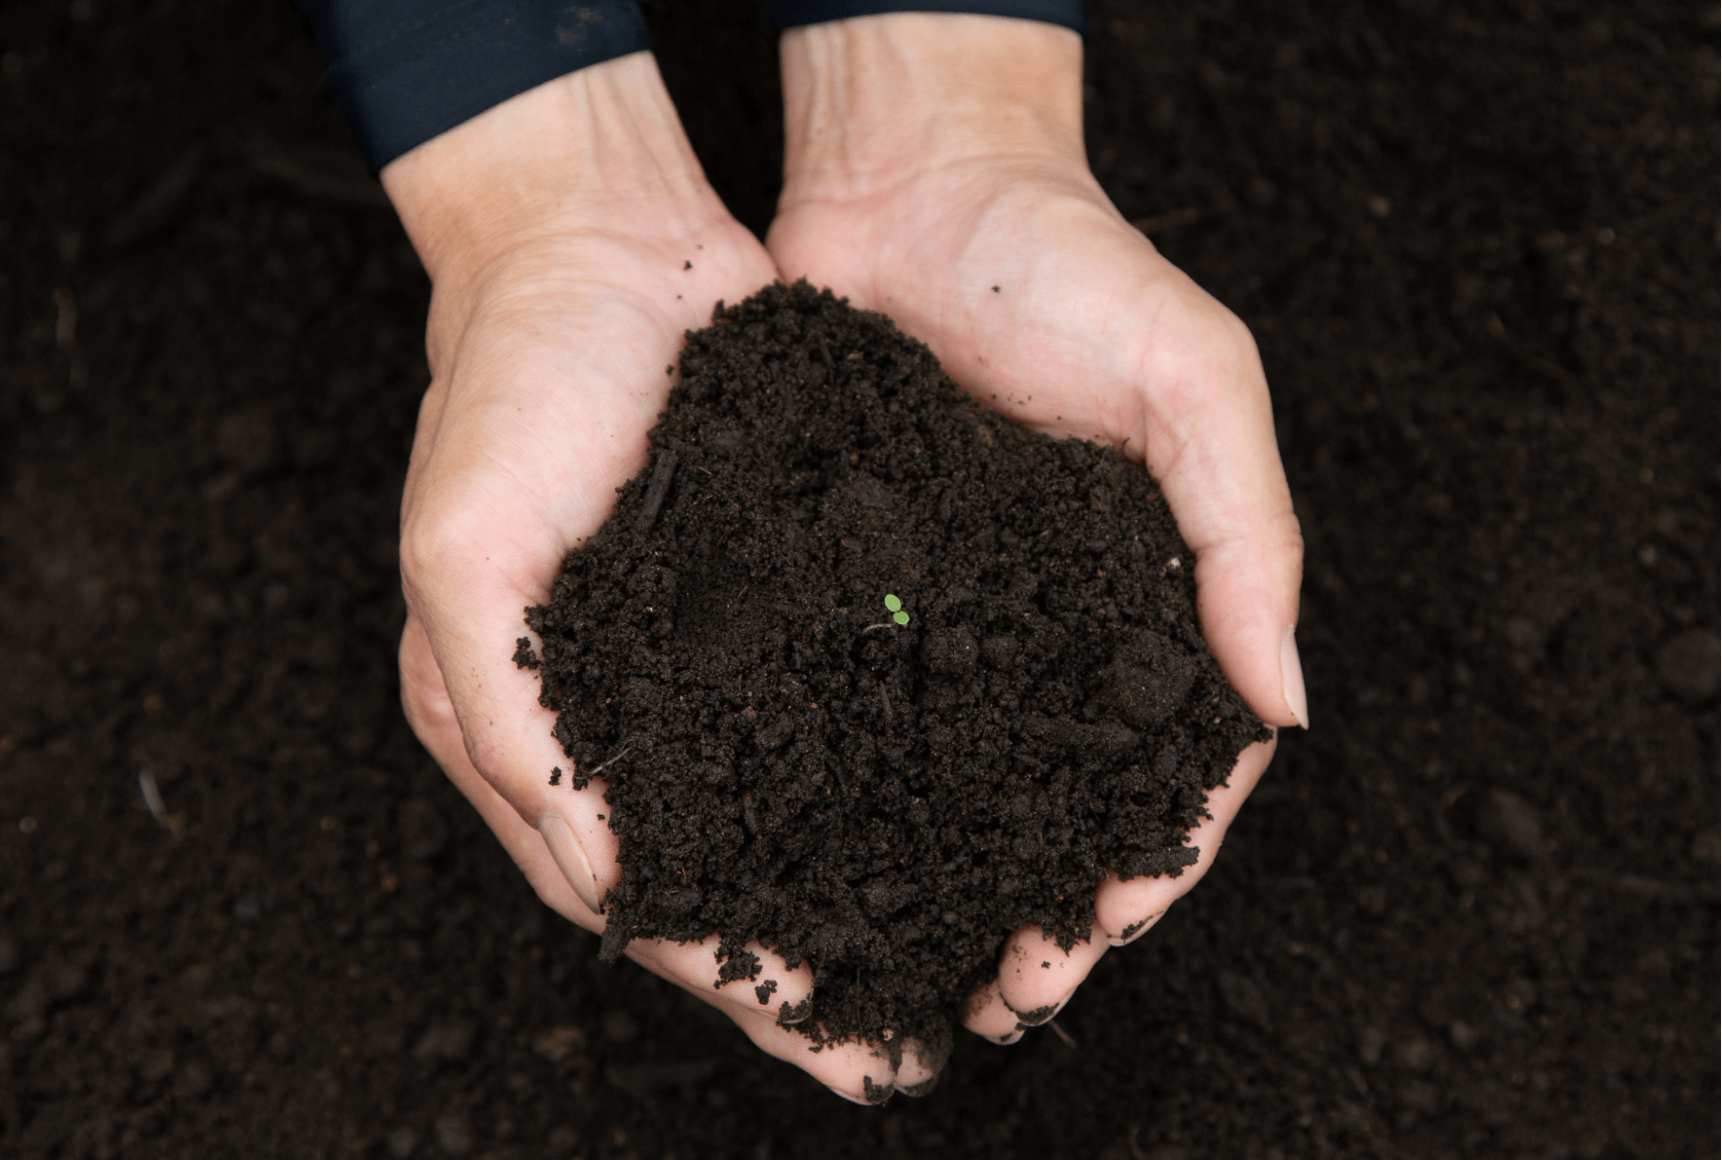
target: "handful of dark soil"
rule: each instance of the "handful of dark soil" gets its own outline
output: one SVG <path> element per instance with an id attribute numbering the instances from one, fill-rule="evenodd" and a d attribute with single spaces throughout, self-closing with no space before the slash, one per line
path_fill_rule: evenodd
<path id="1" fill-rule="evenodd" d="M 1089 936 L 1095 888 L 1109 867 L 1124 876 L 1174 874 L 1197 858 L 1186 836 L 1243 747 L 1269 734 L 1220 675 L 1195 626 L 1191 558 L 1154 483 L 1110 449 L 1028 433 L 961 393 L 926 348 L 877 315 L 801 284 L 769 287 L 688 336 L 680 382 L 652 435 L 652 464 L 621 490 L 616 513 L 566 564 L 550 605 L 527 610 L 543 654 L 522 640 L 516 660 L 542 669 L 542 696 L 580 785 L 602 766 L 625 877 L 608 899 L 604 955 L 618 956 L 632 938 L 723 939 L 722 977 L 747 985 L 758 965 L 741 947 L 753 938 L 815 971 L 809 1036 L 881 1038 L 885 1029 L 944 1044 L 968 994 L 994 976 L 1004 940 L 1021 925 L 1038 923 L 1067 946 Z"/>

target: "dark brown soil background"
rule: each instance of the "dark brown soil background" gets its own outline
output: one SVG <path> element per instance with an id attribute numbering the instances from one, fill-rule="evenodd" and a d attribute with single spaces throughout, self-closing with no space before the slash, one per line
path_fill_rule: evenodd
<path id="1" fill-rule="evenodd" d="M 1057 1023 L 1007 1050 L 964 1035 L 937 1092 L 878 1111 L 844 1106 L 690 999 L 596 948 L 548 914 L 401 723 L 394 681 L 396 504 L 419 391 L 426 282 L 317 85 L 319 64 L 286 6 L 83 0 L 8 6 L 0 18 L 0 1134 L 0 1155 L 42 1156 L 973 1157 L 1715 1157 L 1717 1130 L 1717 7 L 1710 3 L 1092 4 L 1090 142 L 1096 170 L 1124 212 L 1255 329 L 1275 392 L 1286 464 L 1309 544 L 1301 639 L 1316 731 L 1289 737 L 1207 881 L 1140 944 L 1108 956 Z M 772 38 L 760 19 L 717 3 L 652 5 L 664 64 L 721 193 L 757 229 L 768 219 L 777 169 Z M 143 775 L 158 788 L 166 826 L 145 807 Z"/>

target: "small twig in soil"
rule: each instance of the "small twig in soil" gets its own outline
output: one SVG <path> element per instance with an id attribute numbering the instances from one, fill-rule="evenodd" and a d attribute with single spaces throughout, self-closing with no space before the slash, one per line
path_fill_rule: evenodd
<path id="1" fill-rule="evenodd" d="M 1204 215 L 1203 210 L 1193 207 L 1187 207 L 1131 220 L 1130 224 L 1145 234 L 1155 234 L 1180 228 L 1201 220 Z"/>
<path id="2" fill-rule="evenodd" d="M 1077 1044 L 1073 1037 L 1054 1020 L 1049 1020 L 1046 1025 L 1056 1034 L 1065 1045 L 1073 1050 L 1077 1050 Z"/>
<path id="3" fill-rule="evenodd" d="M 642 507 L 635 526 L 636 537 L 643 537 L 650 531 L 657 517 L 671 482 L 677 462 L 677 452 L 673 449 L 665 449 L 659 456 L 642 503 Z"/>
<path id="4" fill-rule="evenodd" d="M 894 626 L 891 622 L 882 622 L 868 626 L 860 631 L 860 635 L 864 635 L 869 632 L 881 629 L 888 629 Z"/>
<path id="5" fill-rule="evenodd" d="M 891 721 L 892 713 L 885 687 L 883 683 L 878 686 L 887 722 Z"/>
<path id="6" fill-rule="evenodd" d="M 631 743 L 623 746 L 623 748 L 602 764 L 587 772 L 584 776 L 588 778 L 596 777 L 604 770 L 627 754 L 632 748 Z"/>
<path id="7" fill-rule="evenodd" d="M 138 775 L 138 781 L 142 795 L 149 810 L 156 821 L 176 838 L 179 834 L 181 822 L 177 816 L 168 814 L 152 770 L 146 769 Z"/>

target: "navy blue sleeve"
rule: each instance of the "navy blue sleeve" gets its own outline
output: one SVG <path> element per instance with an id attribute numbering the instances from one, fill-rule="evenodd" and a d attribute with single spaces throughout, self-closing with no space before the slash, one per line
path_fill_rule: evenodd
<path id="1" fill-rule="evenodd" d="M 375 170 L 427 140 L 533 87 L 590 65 L 651 48 L 649 34 L 635 0 L 297 0 L 327 62 L 326 80 L 336 103 L 353 126 L 370 165 Z M 781 27 L 902 11 L 973 13 L 1034 19 L 1084 31 L 1084 0 L 769 0 L 770 18 Z"/>
<path id="2" fill-rule="evenodd" d="M 963 13 L 1023 18 L 1061 25 L 1082 34 L 1085 30 L 1085 0 L 769 0 L 768 9 L 771 22 L 778 27 L 790 27 L 847 18 L 901 12 Z"/>
<path id="3" fill-rule="evenodd" d="M 377 170 L 404 152 L 510 98 L 569 72 L 652 47 L 637 0 L 301 0 L 298 7 L 311 25 L 327 65 L 326 79 L 338 107 L 353 125 L 370 165 Z"/>

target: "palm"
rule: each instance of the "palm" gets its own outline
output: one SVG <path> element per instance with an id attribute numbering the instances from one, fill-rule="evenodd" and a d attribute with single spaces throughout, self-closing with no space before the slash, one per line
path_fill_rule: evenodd
<path id="1" fill-rule="evenodd" d="M 805 275 L 867 308 L 884 311 L 929 345 L 962 386 L 1027 424 L 1112 441 L 1133 440 L 1139 456 L 1147 430 L 1146 399 L 1131 380 L 1158 340 L 1177 340 L 1163 329 L 1142 329 L 1144 314 L 1183 308 L 1186 280 L 1119 217 L 1092 182 L 1042 175 L 1035 167 L 970 162 L 918 176 L 914 182 L 856 202 L 821 200 L 789 205 L 773 226 L 768 245 L 787 276 Z"/>

